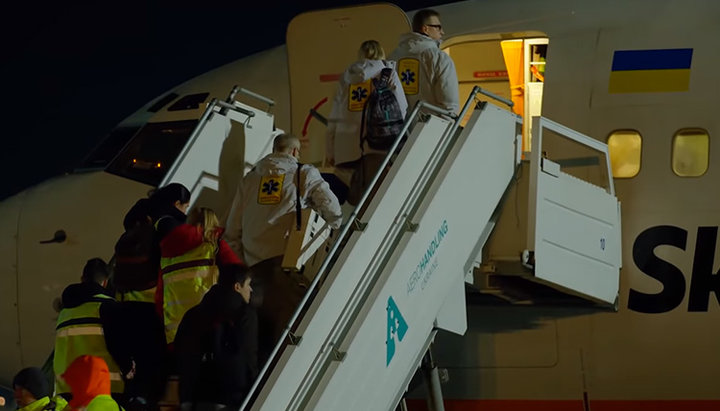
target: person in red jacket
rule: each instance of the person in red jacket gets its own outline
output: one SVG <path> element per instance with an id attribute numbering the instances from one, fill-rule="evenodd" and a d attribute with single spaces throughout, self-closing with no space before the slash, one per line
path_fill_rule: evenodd
<path id="1" fill-rule="evenodd" d="M 217 281 L 218 272 L 217 264 L 243 264 L 225 241 L 221 239 L 223 231 L 213 210 L 202 207 L 191 210 L 186 223 L 176 226 L 160 241 L 161 257 L 161 277 L 156 295 L 156 304 L 162 308 L 167 343 L 172 344 L 180 322 L 185 312 L 200 302 L 205 294 Z"/>

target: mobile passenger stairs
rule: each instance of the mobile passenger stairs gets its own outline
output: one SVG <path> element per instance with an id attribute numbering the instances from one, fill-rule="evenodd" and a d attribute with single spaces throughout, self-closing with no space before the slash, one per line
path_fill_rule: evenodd
<path id="1" fill-rule="evenodd" d="M 306 276 L 313 278 L 305 297 L 273 352 L 274 366 L 265 365 L 242 409 L 265 410 L 395 410 L 439 329 L 463 335 L 466 329 L 466 281 L 482 291 L 517 300 L 515 289 L 504 287 L 518 279 L 542 284 L 611 308 L 616 304 L 621 261 L 619 204 L 615 196 L 607 146 L 547 119 L 534 118 L 531 153 L 521 153 L 521 118 L 505 109 L 477 98 L 481 93 L 509 106 L 513 104 L 475 87 L 459 116 L 420 102 L 409 115 L 405 130 L 415 123 L 401 149 L 397 140 L 384 164 L 392 164 L 382 182 L 376 174 L 377 192 L 370 198 L 371 186 L 341 229 L 329 236 L 320 218 L 311 218 L 298 244 L 299 264 L 306 263 Z M 270 115 L 230 99 L 226 102 L 213 101 L 163 184 L 178 180 L 196 192 L 221 187 L 220 166 L 211 159 L 229 155 L 221 147 L 227 144 L 229 119 L 245 124 L 245 158 L 254 161 L 268 148 L 273 135 Z M 430 372 L 430 402 L 435 409 L 443 409 L 436 372 Z M 461 128 L 460 121 L 471 111 L 468 122 Z"/>

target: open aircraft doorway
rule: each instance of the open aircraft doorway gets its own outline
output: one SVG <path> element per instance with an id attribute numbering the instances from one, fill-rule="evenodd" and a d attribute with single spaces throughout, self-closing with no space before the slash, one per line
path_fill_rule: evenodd
<path id="1" fill-rule="evenodd" d="M 507 34 L 475 34 L 452 37 L 442 44 L 442 49 L 453 58 L 458 76 L 460 97 L 468 95 L 475 85 L 514 102 L 513 112 L 528 120 L 523 122 L 523 152 L 530 151 L 531 118 L 542 114 L 542 99 L 547 51 L 549 40 L 542 32 L 523 32 Z M 463 126 L 467 123 L 470 113 L 462 121 Z M 495 105 L 492 99 L 477 97 L 482 100 L 486 99 Z"/>

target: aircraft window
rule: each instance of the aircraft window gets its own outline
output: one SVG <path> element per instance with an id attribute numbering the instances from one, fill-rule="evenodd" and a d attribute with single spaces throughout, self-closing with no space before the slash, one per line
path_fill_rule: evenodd
<path id="1" fill-rule="evenodd" d="M 638 131 L 632 130 L 619 130 L 611 133 L 607 141 L 609 150 L 613 176 L 615 178 L 630 178 L 635 176 L 639 173 L 641 162 L 641 156 L 642 138 Z"/>
<path id="2" fill-rule="evenodd" d="M 179 95 L 175 93 L 171 92 L 160 99 L 147 110 L 147 111 L 151 112 L 156 113 L 159 111 L 170 102 L 177 98 Z"/>
<path id="3" fill-rule="evenodd" d="M 175 111 L 197 109 L 206 100 L 210 93 L 200 93 L 198 94 L 193 94 L 184 96 L 169 107 L 167 111 Z"/>
<path id="4" fill-rule="evenodd" d="M 609 192 L 610 184 L 610 176 L 608 176 L 606 153 L 574 140 L 547 128 L 542 128 L 542 151 L 543 157 L 556 163 L 560 166 L 560 171 L 576 178 L 604 189 Z"/>
<path id="5" fill-rule="evenodd" d="M 100 169 L 106 167 L 118 153 L 137 132 L 141 126 L 134 126 L 132 127 L 117 127 L 110 132 L 91 152 L 81 163 L 76 169 Z"/>
<path id="6" fill-rule="evenodd" d="M 673 138 L 672 151 L 672 168 L 675 174 L 682 177 L 695 177 L 703 175 L 707 171 L 709 163 L 709 136 L 706 130 L 700 129 L 682 129 L 677 132 Z"/>
<path id="7" fill-rule="evenodd" d="M 147 123 L 112 162 L 106 171 L 111 173 L 150 185 L 157 186 L 160 182 L 181 151 L 199 120 L 185 120 L 181 121 L 154 123 Z"/>

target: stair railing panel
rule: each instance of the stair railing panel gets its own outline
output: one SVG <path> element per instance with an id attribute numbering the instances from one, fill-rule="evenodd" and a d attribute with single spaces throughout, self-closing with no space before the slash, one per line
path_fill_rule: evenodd
<path id="1" fill-rule="evenodd" d="M 544 118 L 536 118 L 533 128 L 533 153 L 531 161 L 530 210 L 528 237 L 529 244 L 534 247 L 534 275 L 536 279 L 545 281 L 560 288 L 609 305 L 614 304 L 619 290 L 619 273 L 621 257 L 619 204 L 615 196 L 607 145 Z"/>
<path id="2" fill-rule="evenodd" d="M 325 409 L 392 409 L 397 393 L 402 391 L 406 376 L 417 368 L 416 357 L 424 352 L 427 337 L 439 324 L 438 317 L 447 303 L 448 296 L 464 295 L 464 266 L 479 236 L 512 178 L 515 168 L 515 141 L 516 115 L 488 104 L 483 110 L 477 110 L 434 176 L 419 205 L 409 207 L 412 212 L 405 218 L 415 230 L 404 230 L 380 276 L 363 295 L 365 304 L 347 323 L 348 331 L 329 336 L 328 343 L 345 355 L 341 363 L 333 366 L 335 374 L 329 377 L 333 368 L 327 367 L 323 375 L 328 385 L 318 384 L 316 399 L 307 402 L 308 408 Z M 451 313 L 462 317 L 464 323 L 465 307 L 462 303 L 449 308 Z M 454 331 L 464 333 L 464 326 L 454 323 Z M 377 392 L 371 399 L 362 393 Z M 354 391 L 354 387 L 364 387 L 359 391 Z M 352 386 L 345 383 L 350 380 L 354 381 Z"/>

